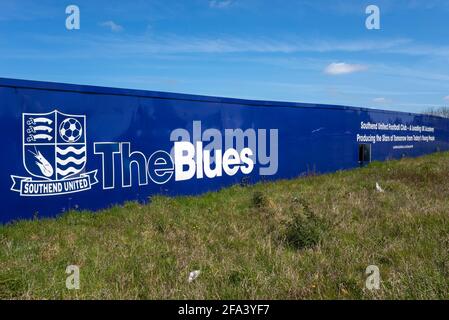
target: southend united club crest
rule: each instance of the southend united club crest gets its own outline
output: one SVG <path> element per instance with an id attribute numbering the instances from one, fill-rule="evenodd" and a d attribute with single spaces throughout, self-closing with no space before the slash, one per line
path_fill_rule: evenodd
<path id="1" fill-rule="evenodd" d="M 23 155 L 23 166 L 32 177 L 11 176 L 13 183 L 11 190 L 18 192 L 23 196 L 45 196 L 67 194 L 88 190 L 98 182 L 96 176 L 97 170 L 90 172 L 85 172 L 87 158 L 86 137 L 86 116 L 80 115 L 67 115 L 56 110 L 50 113 L 40 114 L 24 113 L 22 117 Z"/>

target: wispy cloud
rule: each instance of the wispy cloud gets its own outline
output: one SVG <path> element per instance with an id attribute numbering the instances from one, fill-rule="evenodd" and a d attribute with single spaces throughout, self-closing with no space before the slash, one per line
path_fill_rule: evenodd
<path id="1" fill-rule="evenodd" d="M 183 36 L 172 34 L 165 34 L 150 38 L 146 36 L 113 36 L 109 37 L 89 36 L 84 37 L 83 41 L 96 47 L 105 45 L 114 47 L 120 52 L 139 53 L 243 53 L 247 52 L 252 53 L 308 53 L 349 52 L 353 53 L 358 52 L 376 52 L 393 49 L 408 43 L 411 40 L 398 39 L 374 41 L 333 41 L 335 40 L 321 41 L 307 40 L 295 37 L 276 38 L 256 37 L 251 38 L 230 36 L 204 37 Z M 119 31 L 122 27 L 109 20 L 102 25 L 110 28 L 114 31 Z M 52 37 L 56 42 L 58 37 Z"/>
<path id="2" fill-rule="evenodd" d="M 105 27 L 109 29 L 114 32 L 120 32 L 124 30 L 124 28 L 120 25 L 116 23 L 113 21 L 107 21 L 100 23 L 100 26 Z"/>
<path id="3" fill-rule="evenodd" d="M 373 101 L 374 103 L 379 104 L 387 104 L 391 103 L 391 99 L 388 99 L 384 97 L 377 97 L 379 98 L 374 98 Z"/>
<path id="4" fill-rule="evenodd" d="M 233 1 L 231 0 L 210 0 L 209 3 L 209 7 L 217 9 L 222 9 L 230 7 L 233 3 Z"/>
<path id="5" fill-rule="evenodd" d="M 356 64 L 352 64 L 341 62 L 337 63 L 332 63 L 327 66 L 324 71 L 326 74 L 333 75 L 341 75 L 354 73 L 364 71 L 368 69 L 368 67 L 364 65 Z"/>
<path id="6" fill-rule="evenodd" d="M 185 36 L 174 34 L 160 34 L 153 37 L 121 35 L 117 35 L 107 37 L 94 35 L 87 35 L 82 38 L 83 44 L 96 48 L 110 47 L 118 54 L 133 54 L 172 53 L 176 54 L 199 53 L 280 53 L 284 54 L 303 53 L 345 53 L 394 54 L 408 56 L 444 57 L 449 59 L 449 46 L 428 45 L 415 43 L 413 40 L 401 38 L 397 39 L 361 40 L 351 40 L 345 41 L 332 39 L 324 40 L 312 40 L 291 36 L 286 36 L 277 38 L 257 36 L 251 37 L 242 37 L 222 35 L 216 36 Z M 100 24 L 116 33 L 123 31 L 123 27 L 113 21 L 107 21 Z M 65 43 L 66 39 L 61 37 L 41 35 L 35 37 L 37 38 Z"/>
<path id="7" fill-rule="evenodd" d="M 447 102 L 449 102 L 449 95 L 445 97 L 442 99 Z"/>

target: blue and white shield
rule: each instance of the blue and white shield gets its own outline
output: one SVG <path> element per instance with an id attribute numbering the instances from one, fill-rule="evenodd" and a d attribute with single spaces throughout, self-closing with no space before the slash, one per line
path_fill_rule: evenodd
<path id="1" fill-rule="evenodd" d="M 65 114 L 56 110 L 49 113 L 23 113 L 23 158 L 24 166 L 31 175 L 46 180 L 56 181 L 72 178 L 84 171 L 87 159 L 86 140 L 86 117 L 81 115 L 73 115 Z"/>

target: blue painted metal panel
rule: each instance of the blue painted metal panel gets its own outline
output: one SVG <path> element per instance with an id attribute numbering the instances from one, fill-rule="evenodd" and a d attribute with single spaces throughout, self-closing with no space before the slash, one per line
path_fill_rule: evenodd
<path id="1" fill-rule="evenodd" d="M 1 124 L 3 128 L 2 165 L 0 169 L 0 193 L 2 197 L 0 221 L 5 222 L 36 216 L 54 216 L 71 209 L 88 209 L 95 210 L 132 200 L 147 201 L 153 195 L 192 195 L 215 190 L 244 181 L 255 182 L 262 180 L 293 178 L 312 170 L 318 173 L 332 172 L 359 166 L 358 147 L 360 143 L 369 143 L 372 149 L 372 160 L 384 160 L 408 156 L 412 157 L 449 149 L 449 119 L 408 113 L 339 106 L 246 100 L 62 84 L 5 79 L 0 79 Z M 213 159 L 210 165 L 207 156 Z"/>

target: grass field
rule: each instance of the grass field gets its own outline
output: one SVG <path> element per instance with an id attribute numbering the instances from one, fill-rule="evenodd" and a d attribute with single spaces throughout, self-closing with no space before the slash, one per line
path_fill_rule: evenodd
<path id="1" fill-rule="evenodd" d="M 295 180 L 259 184 L 248 187 L 237 186 L 198 197 L 165 198 L 157 197 L 147 206 L 131 203 L 94 214 L 89 212 L 69 213 L 57 219 L 21 222 L 0 227 L 0 298 L 12 299 L 263 299 L 449 299 L 449 153 L 440 153 L 426 157 L 373 164 L 365 168 L 321 176 L 311 176 Z M 365 269 L 370 265 L 379 266 L 381 276 L 381 290 L 370 291 L 365 288 Z M 79 265 L 81 289 L 69 291 L 65 286 L 67 265 Z M 201 270 L 199 277 L 191 283 L 186 280 L 191 270 Z M 376 181 L 383 187 L 384 193 L 375 191 Z"/>

